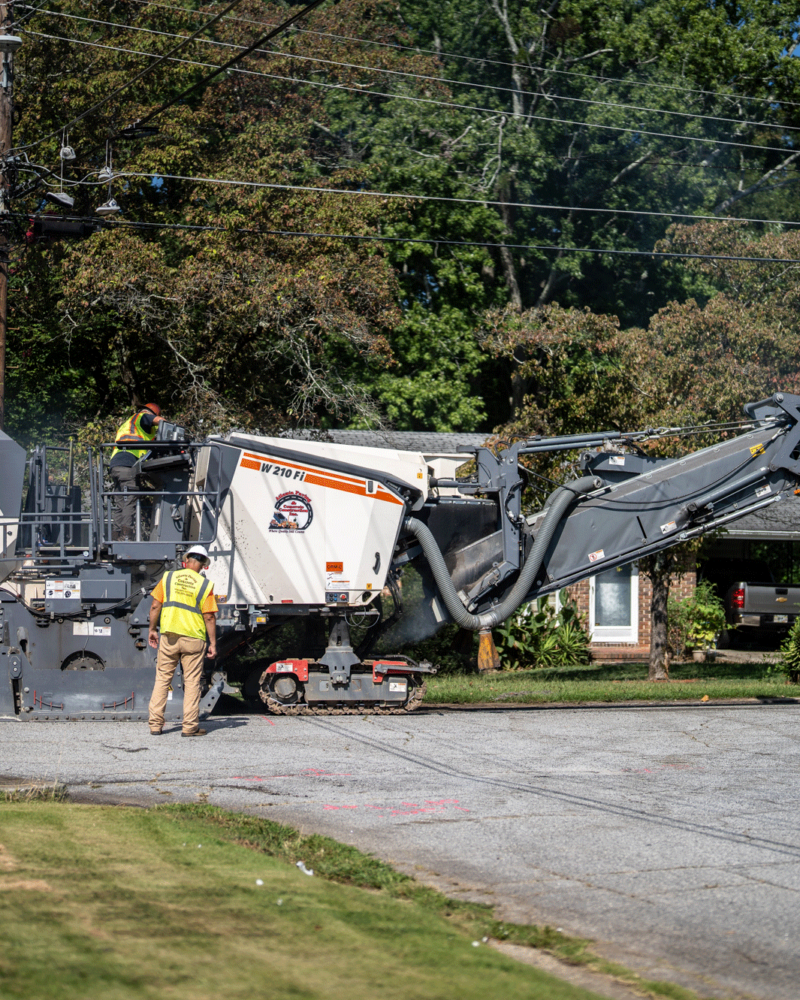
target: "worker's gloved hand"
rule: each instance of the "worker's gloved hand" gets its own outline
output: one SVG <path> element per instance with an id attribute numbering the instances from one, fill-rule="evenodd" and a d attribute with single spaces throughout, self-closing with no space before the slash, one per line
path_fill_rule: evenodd
<path id="1" fill-rule="evenodd" d="M 156 629 L 149 629 L 148 639 L 149 645 L 154 648 L 157 648 L 159 643 L 159 635 Z"/>

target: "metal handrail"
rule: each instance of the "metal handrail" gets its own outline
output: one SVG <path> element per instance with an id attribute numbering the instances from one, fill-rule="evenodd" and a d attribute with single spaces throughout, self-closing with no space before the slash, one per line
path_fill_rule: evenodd
<path id="1" fill-rule="evenodd" d="M 47 477 L 47 448 L 43 446 L 35 451 L 28 463 L 27 487 L 33 491 L 33 504 L 40 509 L 21 512 L 18 517 L 0 517 L 0 564 L 19 563 L 28 559 L 47 558 L 66 564 L 97 557 L 104 544 L 113 544 L 112 511 L 113 501 L 126 492 L 105 489 L 103 451 L 117 446 L 112 444 L 88 449 L 88 509 L 72 510 L 42 510 L 49 502 L 57 508 L 61 501 L 67 502 L 70 495 L 53 492 Z M 130 544 L 146 543 L 150 540 L 142 537 L 142 500 L 146 497 L 159 500 L 165 497 L 177 497 L 187 523 L 193 516 L 198 519 L 200 530 L 198 539 L 182 539 L 209 544 L 216 540 L 218 518 L 222 492 L 219 473 L 221 466 L 221 448 L 216 442 L 200 443 L 150 442 L 147 450 L 174 450 L 177 446 L 186 451 L 196 452 L 201 448 L 212 448 L 217 458 L 217 488 L 213 490 L 143 490 L 136 498 L 136 540 Z M 211 530 L 203 536 L 203 524 L 207 518 Z M 178 545 L 182 540 L 169 539 Z M 7 554 L 10 547 L 14 554 Z"/>
<path id="2" fill-rule="evenodd" d="M 134 525 L 135 537 L 131 540 L 126 540 L 126 544 L 148 543 L 150 539 L 142 538 L 142 518 L 141 501 L 145 497 L 157 500 L 178 495 L 182 499 L 187 518 L 190 514 L 190 500 L 200 499 L 199 521 L 202 530 L 203 512 L 209 513 L 214 525 L 209 537 L 201 536 L 191 540 L 207 545 L 216 540 L 218 514 L 221 501 L 222 488 L 218 486 L 217 490 L 183 490 L 178 494 L 173 490 L 144 489 L 136 492 L 136 505 Z M 98 507 L 104 510 L 104 531 L 98 531 L 98 544 L 113 543 L 113 502 L 115 498 L 131 495 L 126 491 L 98 489 Z M 139 450 L 172 452 L 178 449 L 197 452 L 201 448 L 211 449 L 217 456 L 217 465 L 221 468 L 221 446 L 216 442 L 154 442 L 146 442 L 146 449 Z M 119 447 L 114 443 L 106 443 L 99 446 L 98 469 L 98 482 L 102 484 L 104 468 L 103 455 L 104 450 Z M 147 476 L 147 469 L 142 469 L 142 475 Z"/>

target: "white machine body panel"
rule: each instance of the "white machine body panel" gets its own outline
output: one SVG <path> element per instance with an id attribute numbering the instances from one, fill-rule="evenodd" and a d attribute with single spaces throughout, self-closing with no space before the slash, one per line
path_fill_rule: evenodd
<path id="1" fill-rule="evenodd" d="M 406 452 L 249 436 L 240 444 L 234 435 L 225 444 L 238 452 L 229 492 L 219 516 L 217 540 L 210 547 L 211 564 L 208 573 L 219 599 L 229 604 L 365 606 L 383 589 L 406 506 L 396 487 L 368 477 L 370 469 L 425 492 L 428 477 L 424 455 Z"/>

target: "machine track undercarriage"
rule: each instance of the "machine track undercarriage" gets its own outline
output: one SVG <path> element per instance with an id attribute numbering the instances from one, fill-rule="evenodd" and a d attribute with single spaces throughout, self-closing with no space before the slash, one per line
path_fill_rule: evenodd
<path id="1" fill-rule="evenodd" d="M 414 663 L 403 657 L 389 660 L 364 661 L 350 671 L 348 677 L 337 676 L 325 663 L 300 659 L 277 661 L 265 668 L 259 679 L 259 697 L 272 713 L 284 715 L 325 715 L 406 714 L 420 708 L 426 692 L 425 675 L 437 672 L 429 663 Z"/>

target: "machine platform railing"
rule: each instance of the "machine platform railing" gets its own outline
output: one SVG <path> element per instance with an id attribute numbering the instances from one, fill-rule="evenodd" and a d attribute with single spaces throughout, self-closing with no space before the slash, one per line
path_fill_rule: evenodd
<path id="1" fill-rule="evenodd" d="M 52 570 L 102 558 L 173 559 L 192 542 L 207 546 L 215 541 L 222 492 L 219 472 L 222 459 L 218 443 L 152 442 L 137 471 L 143 479 L 160 478 L 162 489 L 142 483 L 140 490 L 117 490 L 110 485 L 107 452 L 117 446 L 108 443 L 86 451 L 79 478 L 75 474 L 75 453 L 71 447 L 38 446 L 27 461 L 28 471 L 19 516 L 0 516 L 0 580 L 8 574 L 13 564 L 33 570 L 45 563 Z M 133 498 L 133 513 L 130 537 L 119 538 L 114 526 L 114 507 Z M 57 475 L 49 452 L 69 453 L 68 469 L 63 481 L 57 482 Z M 203 450 L 203 488 L 195 486 L 199 451 Z"/>
<path id="2" fill-rule="evenodd" d="M 100 547 L 109 547 L 119 555 L 123 549 L 131 554 L 139 552 L 146 557 L 144 547 L 198 543 L 207 546 L 215 541 L 222 489 L 220 485 L 221 449 L 216 442 L 197 442 L 154 441 L 148 443 L 146 454 L 132 466 L 137 480 L 142 479 L 133 490 L 109 488 L 105 483 L 110 474 L 107 456 L 117 445 L 109 442 L 98 447 L 96 459 L 89 470 L 95 533 Z M 210 481 L 218 484 L 212 488 L 198 488 L 192 483 L 198 464 L 198 452 L 204 452 L 204 484 Z M 133 516 L 129 525 L 115 524 L 115 515 L 124 503 L 133 500 Z"/>

